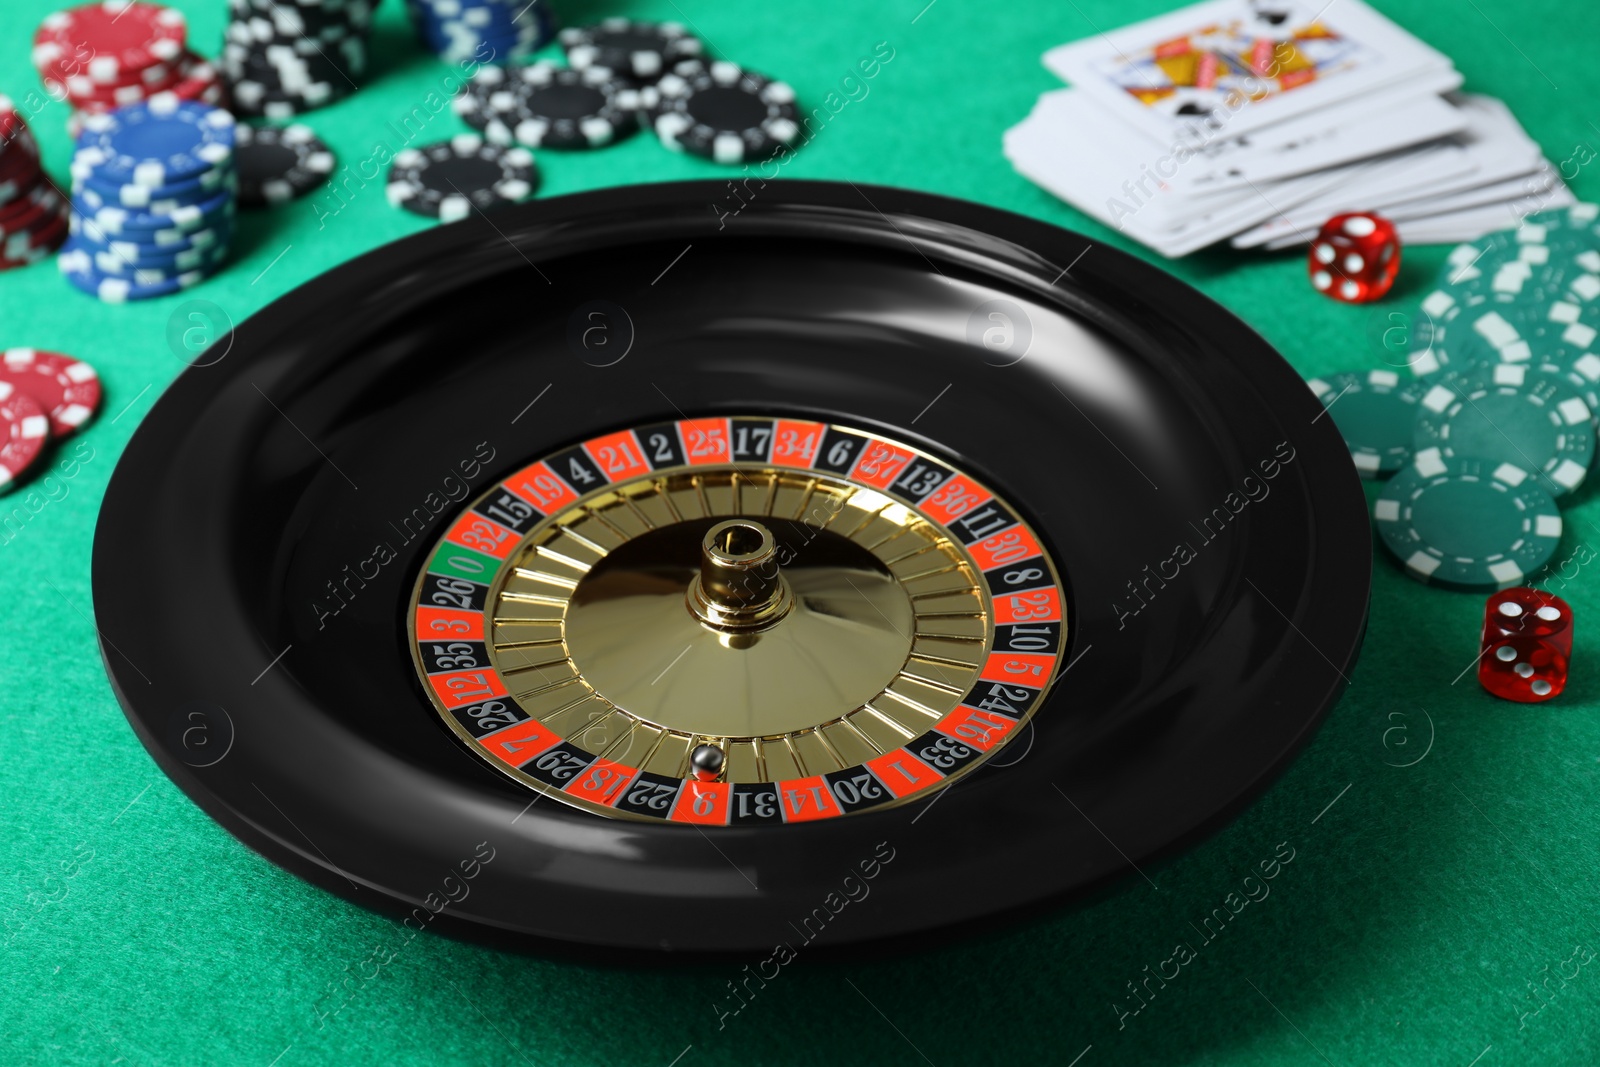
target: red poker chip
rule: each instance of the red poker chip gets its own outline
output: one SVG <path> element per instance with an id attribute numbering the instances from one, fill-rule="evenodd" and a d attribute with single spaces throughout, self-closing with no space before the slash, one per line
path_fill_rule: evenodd
<path id="1" fill-rule="evenodd" d="M 156 4 L 111 0 L 60 11 L 46 17 L 35 34 L 33 60 L 42 75 L 58 81 L 84 74 L 100 84 L 116 84 L 154 65 L 174 62 L 184 50 L 187 28 L 183 14 Z"/>
<path id="2" fill-rule="evenodd" d="M 185 61 L 180 65 L 178 79 L 169 89 L 182 100 L 203 100 L 208 90 L 220 89 L 220 79 L 216 69 L 207 61 L 194 53 L 186 53 Z"/>
<path id="3" fill-rule="evenodd" d="M 150 92 L 154 92 L 177 78 L 178 68 L 176 61 L 155 63 L 142 69 L 125 72 L 112 81 L 97 80 L 84 71 L 59 79 L 46 77 L 46 87 L 57 95 L 78 96 L 95 96 L 113 93 L 117 90 L 144 87 Z"/>
<path id="4" fill-rule="evenodd" d="M 14 102 L 8 97 L 0 93 L 0 145 L 8 146 L 12 139 L 26 129 L 26 124 L 20 112 L 17 111 Z"/>
<path id="5" fill-rule="evenodd" d="M 0 207 L 4 207 L 30 191 L 43 175 L 42 166 L 38 157 L 22 150 L 15 150 L 0 155 Z"/>
<path id="6" fill-rule="evenodd" d="M 49 438 L 50 420 L 39 402 L 7 382 L 0 382 L 0 493 L 8 491 L 39 459 Z"/>
<path id="7" fill-rule="evenodd" d="M 64 202 L 52 212 L 46 214 L 30 228 L 8 235 L 0 245 L 0 271 L 31 265 L 46 258 L 57 250 L 68 236 L 70 225 L 70 212 Z"/>
<path id="8" fill-rule="evenodd" d="M 4 238 L 33 226 L 49 211 L 61 203 L 62 197 L 52 185 L 43 180 L 42 173 L 31 187 L 0 207 L 0 238 Z"/>
<path id="9" fill-rule="evenodd" d="M 145 72 L 149 75 L 121 85 L 106 85 L 95 83 L 82 76 L 70 79 L 66 83 L 46 82 L 52 94 L 69 102 L 75 107 L 87 105 L 102 105 L 107 108 L 119 107 L 142 101 L 159 92 L 168 90 L 178 83 L 180 77 L 176 68 L 164 65 Z"/>
<path id="10" fill-rule="evenodd" d="M 68 436 L 85 424 L 98 409 L 103 394 L 97 372 L 88 364 L 58 353 L 27 348 L 11 348 L 0 354 L 0 381 L 33 398 L 48 414 L 51 434 L 56 437 Z"/>
<path id="11" fill-rule="evenodd" d="M 25 121 L 8 98 L 0 95 L 0 205 L 7 204 L 30 189 L 41 173 L 40 154 L 35 140 Z"/>

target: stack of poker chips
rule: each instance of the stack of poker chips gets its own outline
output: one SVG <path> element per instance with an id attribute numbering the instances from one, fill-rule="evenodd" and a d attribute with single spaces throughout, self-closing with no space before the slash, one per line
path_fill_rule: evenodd
<path id="1" fill-rule="evenodd" d="M 1558 591 L 1573 576 L 1565 571 L 1573 556 L 1549 570 L 1562 544 L 1563 510 L 1584 497 L 1600 463 L 1600 204 L 1580 203 L 1527 215 L 1516 228 L 1494 232 L 1453 249 L 1417 312 L 1392 312 L 1384 319 L 1384 367 L 1321 376 L 1309 383 L 1349 447 L 1355 467 L 1364 477 L 1389 479 L 1374 505 L 1374 521 L 1382 541 L 1411 578 L 1433 585 L 1479 593 L 1534 582 Z"/>
<path id="2" fill-rule="evenodd" d="M 366 73 L 373 4 L 370 0 L 229 0 L 231 14 L 221 63 L 229 88 L 234 114 L 282 119 L 336 102 L 352 93 Z"/>
<path id="3" fill-rule="evenodd" d="M 422 44 L 442 59 L 454 63 L 472 60 L 482 64 L 502 65 L 525 58 L 554 38 L 557 27 L 556 17 L 548 0 L 407 0 L 413 23 Z"/>
<path id="4" fill-rule="evenodd" d="M 68 205 L 42 168 L 38 147 L 24 119 L 8 98 L 0 95 L 0 271 L 28 265 L 46 257 L 66 239 L 68 223 Z"/>
<path id="5" fill-rule="evenodd" d="M 155 4 L 112 0 L 55 12 L 43 21 L 34 36 L 33 61 L 50 95 L 73 107 L 68 130 L 77 137 L 85 115 L 107 112 L 163 92 L 213 105 L 221 103 L 222 85 L 213 67 L 186 47 L 186 22 L 181 12 Z"/>
<path id="6" fill-rule="evenodd" d="M 72 163 L 73 185 L 71 235 L 57 262 L 70 284 L 111 304 L 166 295 L 192 287 L 215 272 L 225 258 L 234 227 L 237 190 L 234 119 L 226 110 L 160 93 L 150 100 L 87 118 Z"/>

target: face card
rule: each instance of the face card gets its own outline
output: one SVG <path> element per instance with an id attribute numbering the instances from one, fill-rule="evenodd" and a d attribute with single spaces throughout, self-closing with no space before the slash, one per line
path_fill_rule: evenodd
<path id="1" fill-rule="evenodd" d="M 1181 134 L 1203 144 L 1223 132 L 1232 137 L 1431 70 L 1448 70 L 1449 60 L 1358 0 L 1210 0 L 1176 12 L 1058 47 L 1045 54 L 1044 65 L 1076 87 L 1104 101 L 1126 120 L 1167 139 Z"/>

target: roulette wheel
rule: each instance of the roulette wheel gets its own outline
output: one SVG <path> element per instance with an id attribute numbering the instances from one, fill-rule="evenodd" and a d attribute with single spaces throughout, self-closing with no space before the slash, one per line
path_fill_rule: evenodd
<path id="1" fill-rule="evenodd" d="M 104 658 L 127 718 L 166 774 L 250 848 L 325 889 L 431 929 L 511 947 L 623 955 L 762 951 L 799 937 L 836 951 L 880 940 L 914 945 L 1098 890 L 1216 829 L 1263 789 L 1303 745 L 1341 692 L 1364 630 L 1371 549 L 1364 498 L 1343 441 L 1304 382 L 1256 335 L 1220 306 L 1147 264 L 1034 220 L 944 198 L 846 183 L 770 182 L 734 217 L 707 210 L 725 191 L 713 182 L 612 189 L 521 205 L 421 233 L 333 270 L 245 321 L 177 379 L 133 437 L 112 479 L 96 533 L 92 580 Z"/>

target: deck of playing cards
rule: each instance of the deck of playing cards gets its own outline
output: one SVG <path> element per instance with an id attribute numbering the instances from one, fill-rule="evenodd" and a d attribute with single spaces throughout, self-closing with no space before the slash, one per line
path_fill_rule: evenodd
<path id="1" fill-rule="evenodd" d="M 1282 248 L 1309 242 L 1325 218 L 1346 211 L 1371 211 L 1388 216 L 1409 243 L 1455 243 L 1516 224 L 1526 215 L 1574 202 L 1559 173 L 1499 100 L 1457 92 L 1463 78 L 1447 58 L 1358 0 L 1209 0 L 1164 16 L 1053 48 L 1042 61 L 1073 87 L 1042 94 L 1029 117 L 1005 133 L 1005 153 L 1020 173 L 1086 213 L 1172 258 L 1227 240 L 1238 248 Z"/>

